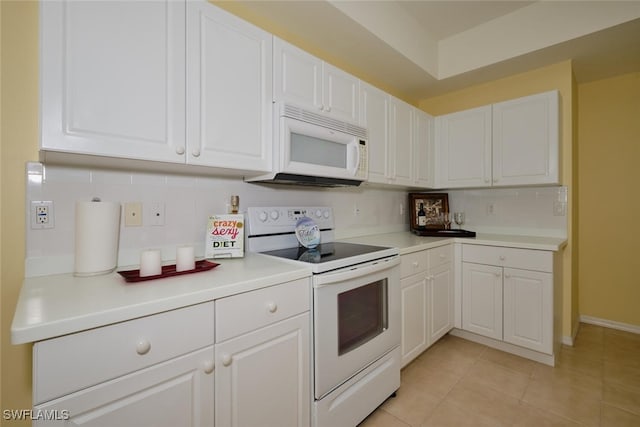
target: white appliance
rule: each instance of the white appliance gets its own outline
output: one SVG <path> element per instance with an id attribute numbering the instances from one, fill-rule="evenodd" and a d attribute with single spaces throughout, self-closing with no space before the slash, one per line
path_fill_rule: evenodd
<path id="1" fill-rule="evenodd" d="M 247 214 L 247 248 L 253 252 L 258 252 L 308 266 L 312 272 L 313 300 L 313 386 L 312 425 L 316 427 L 354 427 L 400 387 L 400 349 L 400 259 L 396 248 L 354 244 L 334 241 L 334 224 L 332 208 L 324 207 L 285 208 L 281 207 L 249 207 Z M 321 231 L 321 244 L 312 250 L 299 245 L 294 233 L 296 221 L 306 216 L 314 220 Z"/>
<path id="2" fill-rule="evenodd" d="M 356 125 L 331 118 L 287 104 L 274 104 L 275 112 L 273 170 L 270 174 L 245 179 L 250 182 L 254 181 L 278 183 L 289 183 L 330 186 L 357 186 L 368 178 L 368 165 L 367 130 Z"/>

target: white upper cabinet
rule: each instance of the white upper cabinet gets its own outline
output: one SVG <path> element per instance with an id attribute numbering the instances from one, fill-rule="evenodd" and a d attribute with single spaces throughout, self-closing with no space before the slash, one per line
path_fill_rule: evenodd
<path id="1" fill-rule="evenodd" d="M 271 167 L 272 145 L 272 39 L 271 35 L 205 1 L 158 1 L 129 2 L 107 1 L 47 1 L 41 3 L 42 24 L 41 39 L 41 149 L 48 151 L 206 166 L 241 171 L 269 171 Z"/>
<path id="2" fill-rule="evenodd" d="M 417 187 L 427 188 L 431 188 L 435 187 L 435 183 L 434 168 L 435 164 L 434 155 L 434 137 L 435 121 L 433 117 L 418 109 L 414 109 L 413 119 L 413 144 L 414 154 L 413 185 Z"/>
<path id="3" fill-rule="evenodd" d="M 198 2 L 188 1 L 187 9 L 187 163 L 224 168 L 266 171 L 271 170 L 272 139 L 272 35 L 204 1 Z"/>
<path id="4" fill-rule="evenodd" d="M 449 188 L 487 186 L 491 185 L 491 105 L 472 109 L 436 117 L 437 161 L 436 166 L 439 178 L 438 187 Z"/>
<path id="5" fill-rule="evenodd" d="M 369 182 L 403 186 L 429 188 L 434 186 L 434 174 L 433 170 L 434 155 L 433 151 L 434 119 L 424 112 L 362 81 L 360 91 L 360 125 L 368 129 L 369 145 Z"/>
<path id="6" fill-rule="evenodd" d="M 293 104 L 311 111 L 316 111 L 334 118 L 352 123 L 358 123 L 359 117 L 359 98 L 360 82 L 357 78 L 282 40 L 274 37 L 274 90 L 275 100 Z"/>
<path id="7" fill-rule="evenodd" d="M 500 186 L 538 184 L 559 184 L 559 103 L 557 90 L 504 102 L 493 105 L 493 185 Z"/>
<path id="8" fill-rule="evenodd" d="M 375 183 L 387 183 L 389 174 L 389 164 L 387 160 L 389 149 L 389 100 L 390 96 L 386 93 L 364 82 L 361 82 L 360 99 L 360 124 L 368 130 L 368 137 L 369 169 L 368 181 Z"/>
<path id="9" fill-rule="evenodd" d="M 504 102 L 440 116 L 436 120 L 437 160 L 436 164 L 439 188 L 447 188 L 559 184 L 559 96 L 557 90 Z"/>
<path id="10" fill-rule="evenodd" d="M 410 105 L 393 97 L 390 97 L 390 167 L 390 175 L 391 183 L 398 185 L 409 186 L 413 184 L 414 163 L 413 158 L 413 112 L 414 108 Z"/>
<path id="11" fill-rule="evenodd" d="M 125 2 L 45 1 L 40 3 L 41 13 L 41 149 L 46 150 L 169 162 L 184 162 L 185 123 L 185 3 L 166 0 L 150 2 Z"/>

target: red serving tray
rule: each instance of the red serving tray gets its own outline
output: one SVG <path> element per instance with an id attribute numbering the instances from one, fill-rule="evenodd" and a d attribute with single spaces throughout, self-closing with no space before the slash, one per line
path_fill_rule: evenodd
<path id="1" fill-rule="evenodd" d="M 195 261 L 195 269 L 180 272 L 176 271 L 176 265 L 168 265 L 162 266 L 162 273 L 158 275 L 141 277 L 138 270 L 117 271 L 124 278 L 126 282 L 137 282 L 158 279 L 162 278 L 194 273 L 211 270 L 220 264 L 205 260 Z"/>

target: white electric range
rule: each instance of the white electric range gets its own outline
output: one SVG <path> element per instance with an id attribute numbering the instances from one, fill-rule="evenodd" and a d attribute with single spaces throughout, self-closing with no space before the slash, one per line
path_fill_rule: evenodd
<path id="1" fill-rule="evenodd" d="M 400 295 L 399 250 L 394 248 L 339 242 L 334 241 L 334 216 L 330 207 L 250 207 L 247 212 L 247 250 L 307 265 L 312 272 L 313 300 L 313 399 L 312 424 L 317 427 L 332 426 L 355 426 L 400 387 Z M 311 250 L 300 245 L 295 234 L 295 224 L 303 217 L 312 219 L 320 229 L 320 245 Z"/>

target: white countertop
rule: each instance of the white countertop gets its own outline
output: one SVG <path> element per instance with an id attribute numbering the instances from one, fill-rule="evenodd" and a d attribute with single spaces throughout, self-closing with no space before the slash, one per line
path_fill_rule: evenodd
<path id="1" fill-rule="evenodd" d="M 419 236 L 407 231 L 357 237 L 340 240 L 347 242 L 373 245 L 398 247 L 401 255 L 445 245 L 453 242 L 457 243 L 498 246 L 551 251 L 558 251 L 567 243 L 566 239 L 551 237 L 525 236 L 493 234 L 477 233 L 476 238 L 460 238 Z"/>
<path id="2" fill-rule="evenodd" d="M 66 274 L 27 278 L 23 283 L 11 329 L 12 344 L 20 344 L 37 341 L 154 314 L 311 276 L 310 268 L 294 263 L 258 254 L 246 253 L 244 258 L 215 260 L 220 265 L 209 271 L 135 283 L 128 283 L 117 273 L 91 277 L 76 277 L 71 274 Z M 398 248 L 401 255 L 449 244 L 455 242 L 470 244 L 489 245 L 553 251 L 557 251 L 566 244 L 566 240 L 561 238 L 484 234 L 480 233 L 474 238 L 424 237 L 407 232 L 397 232 L 344 239 L 340 241 Z"/>
<path id="3" fill-rule="evenodd" d="M 33 342 L 75 332 L 213 300 L 235 294 L 311 276 L 309 268 L 263 255 L 247 253 L 244 258 L 212 260 L 220 265 L 208 271 L 134 283 L 128 283 L 116 272 L 107 275 L 88 277 L 76 277 L 71 274 L 66 274 L 28 278 L 23 283 L 11 329 L 12 344 Z"/>

